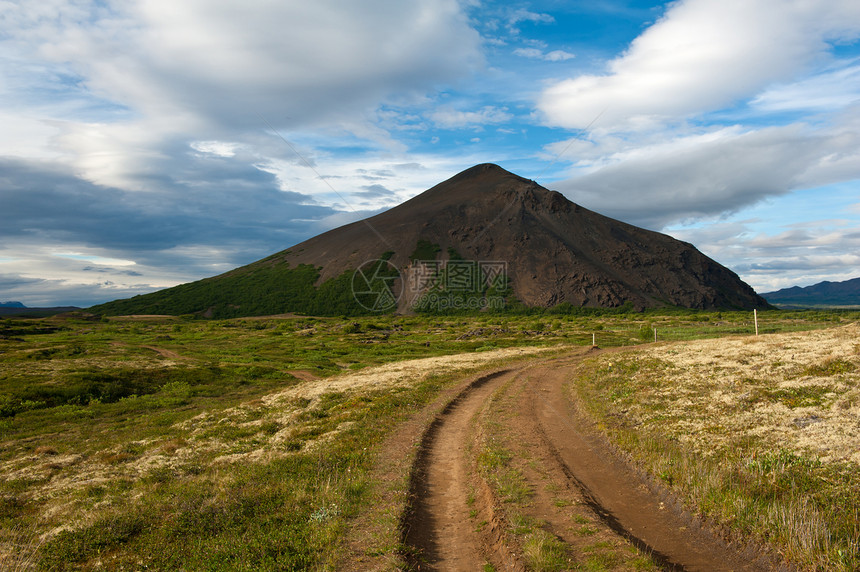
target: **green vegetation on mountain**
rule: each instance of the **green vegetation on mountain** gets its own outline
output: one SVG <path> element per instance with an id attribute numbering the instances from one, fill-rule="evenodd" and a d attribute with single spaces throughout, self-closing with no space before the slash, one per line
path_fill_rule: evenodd
<path id="1" fill-rule="evenodd" d="M 344 315 L 349 316 L 369 313 L 352 295 L 352 273 L 348 271 L 315 287 L 320 273 L 319 268 L 303 264 L 293 268 L 286 265 L 273 264 L 255 268 L 251 271 L 230 273 L 123 300 L 118 300 L 93 307 L 90 311 L 106 315 L 144 315 L 161 314 L 172 315 L 195 314 L 217 319 L 290 313 L 326 316 Z"/>
<path id="2" fill-rule="evenodd" d="M 417 242 L 416 248 L 410 256 L 410 261 L 432 261 L 436 260 L 437 255 L 441 250 L 439 245 L 423 239 L 419 239 Z"/>

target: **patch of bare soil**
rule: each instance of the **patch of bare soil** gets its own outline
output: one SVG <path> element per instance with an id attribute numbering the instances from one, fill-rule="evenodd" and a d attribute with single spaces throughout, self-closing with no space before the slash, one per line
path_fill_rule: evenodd
<path id="1" fill-rule="evenodd" d="M 189 358 L 182 356 L 175 351 L 150 345 L 145 345 L 133 346 L 123 342 L 113 341 L 110 342 L 111 346 L 120 347 L 138 347 L 152 351 L 164 358 L 170 360 L 188 360 Z"/>
<path id="2" fill-rule="evenodd" d="M 749 547 L 725 541 L 720 534 L 685 513 L 669 494 L 626 465 L 578 412 L 563 387 L 570 367 L 584 354 L 580 350 L 574 355 L 541 363 L 533 363 L 469 386 L 435 421 L 421 443 L 411 488 L 416 497 L 405 523 L 405 537 L 412 570 L 479 570 L 488 563 L 499 569 L 523 569 L 522 550 L 511 533 L 512 526 L 496 509 L 500 500 L 481 494 L 488 489 L 474 470 L 479 432 L 472 421 L 483 413 L 502 426 L 511 443 L 507 444 L 520 457 L 518 465 L 532 493 L 521 510 L 569 548 L 571 566 L 587 565 L 593 546 L 634 546 L 661 569 L 699 571 L 758 571 L 778 569 L 776 565 Z M 630 561 L 618 558 L 605 561 L 602 569 L 622 570 L 639 568 Z M 490 406 L 492 401 L 507 399 L 506 409 Z"/>
<path id="3" fill-rule="evenodd" d="M 151 350 L 155 352 L 166 359 L 179 360 L 185 359 L 181 355 L 174 351 L 149 345 L 141 345 L 140 347 Z"/>
<path id="4" fill-rule="evenodd" d="M 482 415 L 482 425 L 502 422 L 502 430 L 496 429 L 487 438 L 502 442 L 514 456 L 513 466 L 522 475 L 529 486 L 530 496 L 514 511 L 565 545 L 567 549 L 567 569 L 608 570 L 656 570 L 662 568 L 672 568 L 663 557 L 627 533 L 615 519 L 609 518 L 605 511 L 588 493 L 558 457 L 536 415 L 536 404 L 547 398 L 548 388 L 535 386 L 529 372 L 523 372 L 510 385 L 500 389 Z"/>
<path id="5" fill-rule="evenodd" d="M 317 375 L 307 370 L 287 370 L 286 373 L 288 373 L 294 377 L 302 381 L 315 381 L 321 378 Z"/>

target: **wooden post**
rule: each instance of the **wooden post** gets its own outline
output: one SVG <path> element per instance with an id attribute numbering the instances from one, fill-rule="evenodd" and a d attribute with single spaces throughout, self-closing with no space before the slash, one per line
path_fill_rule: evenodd
<path id="1" fill-rule="evenodd" d="M 592 346 L 596 346 L 596 335 L 594 332 L 592 335 Z"/>
<path id="2" fill-rule="evenodd" d="M 657 330 L 658 329 L 654 328 L 654 342 L 657 342 Z"/>
<path id="3" fill-rule="evenodd" d="M 757 309 L 754 309 L 754 315 L 755 331 L 755 335 L 758 336 L 759 335 L 757 317 Z"/>

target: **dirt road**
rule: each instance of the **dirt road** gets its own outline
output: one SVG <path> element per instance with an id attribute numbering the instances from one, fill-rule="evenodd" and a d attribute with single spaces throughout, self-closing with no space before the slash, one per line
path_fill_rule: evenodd
<path id="1" fill-rule="evenodd" d="M 414 509 L 407 522 L 405 541 L 410 548 L 410 566 L 417 570 L 522 570 L 536 567 L 547 554 L 555 553 L 555 569 L 734 571 L 757 571 L 777 569 L 759 554 L 728 543 L 680 509 L 668 493 L 627 466 L 577 411 L 565 386 L 568 367 L 585 354 L 585 350 L 562 358 L 529 364 L 483 378 L 463 392 L 433 423 L 422 444 L 413 481 Z M 500 470 L 523 492 L 506 498 L 498 492 L 509 484 L 482 464 L 488 452 L 506 460 Z"/>
<path id="2" fill-rule="evenodd" d="M 470 477 L 469 457 L 471 438 L 471 422 L 498 384 L 512 377 L 512 372 L 504 371 L 480 379 L 450 404 L 430 428 L 417 459 L 418 469 L 413 490 L 419 500 L 412 515 L 407 542 L 421 551 L 420 558 L 439 570 L 479 570 L 485 561 L 486 545 L 469 516 L 473 483 Z"/>

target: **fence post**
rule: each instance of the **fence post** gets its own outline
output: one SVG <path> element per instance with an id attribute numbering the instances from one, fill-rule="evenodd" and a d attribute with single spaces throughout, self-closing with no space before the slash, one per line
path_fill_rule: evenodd
<path id="1" fill-rule="evenodd" d="M 754 309 L 754 315 L 755 331 L 755 335 L 758 336 L 759 334 L 757 316 L 757 309 Z"/>

